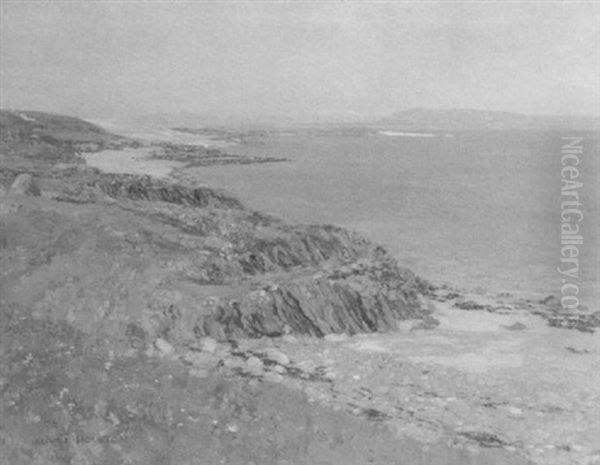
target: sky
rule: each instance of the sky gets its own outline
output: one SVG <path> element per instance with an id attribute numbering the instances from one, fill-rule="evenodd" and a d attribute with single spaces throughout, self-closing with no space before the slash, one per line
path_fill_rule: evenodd
<path id="1" fill-rule="evenodd" d="M 275 115 L 301 119 L 338 117 L 362 119 L 415 107 L 498 110 L 537 114 L 600 114 L 600 2 L 579 3 L 501 2 L 259 2 L 55 1 L 1 1 L 0 10 L 0 104 L 3 108 L 44 110 L 86 117 L 113 117 L 182 112 L 252 117 Z"/>

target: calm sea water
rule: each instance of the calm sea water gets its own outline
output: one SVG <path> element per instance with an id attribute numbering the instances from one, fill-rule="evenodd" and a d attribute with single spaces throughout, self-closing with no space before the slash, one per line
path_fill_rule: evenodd
<path id="1" fill-rule="evenodd" d="M 230 147 L 229 151 L 248 155 L 286 157 L 291 162 L 258 165 L 197 168 L 192 171 L 202 183 L 232 191 L 249 206 L 297 222 L 325 222 L 351 228 L 384 245 L 405 265 L 436 284 L 446 283 L 468 289 L 484 289 L 490 292 L 531 292 L 543 294 L 559 293 L 561 276 L 556 271 L 560 258 L 560 219 L 561 183 L 560 176 L 561 134 L 544 132 L 477 132 L 457 134 L 453 137 L 332 136 L 272 136 L 250 144 Z M 581 190 L 584 218 L 580 285 L 583 301 L 592 308 L 600 302 L 600 282 L 598 252 L 600 241 L 598 134 L 588 133 L 584 135 L 584 150 L 580 164 L 584 186 Z"/>

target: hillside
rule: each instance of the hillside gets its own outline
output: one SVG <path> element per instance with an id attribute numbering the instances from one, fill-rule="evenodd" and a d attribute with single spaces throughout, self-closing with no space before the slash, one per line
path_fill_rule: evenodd
<path id="1" fill-rule="evenodd" d="M 286 390 L 261 380 L 275 380 L 288 361 L 280 355 L 261 356 L 236 350 L 239 340 L 250 338 L 386 331 L 396 328 L 400 319 L 428 319 L 429 308 L 422 294 L 428 286 L 409 271 L 399 267 L 386 251 L 353 233 L 332 226 L 292 225 L 245 208 L 242 203 L 222 192 L 135 175 L 105 173 L 86 167 L 78 153 L 84 148 L 136 144 L 77 119 L 31 112 L 3 112 L 0 168 L 0 337 L 2 401 L 0 405 L 0 455 L 13 464 L 122 463 L 128 456 L 131 463 L 189 463 L 201 456 L 206 464 L 226 455 L 231 463 L 244 463 L 249 453 L 259 464 L 281 455 L 312 463 L 329 455 L 329 439 L 320 436 L 311 425 L 315 420 L 333 441 L 337 424 L 350 436 L 375 434 L 382 451 L 370 453 L 377 463 L 385 463 L 387 453 L 400 454 L 400 445 L 387 445 L 390 433 L 336 411 L 314 409 L 300 392 Z M 340 440 L 337 452 L 348 463 L 365 463 L 366 455 L 353 453 L 350 442 Z M 296 435 L 281 433 L 275 441 L 265 439 L 286 431 L 304 431 L 304 445 L 298 450 Z M 288 368 L 296 376 L 321 379 L 319 373 Z"/>
<path id="2" fill-rule="evenodd" d="M 43 283 L 48 280 L 57 296 L 55 265 L 64 273 L 74 263 L 104 263 L 107 268 L 97 270 L 75 267 L 79 280 L 91 272 L 90 281 L 75 299 L 58 303 L 60 309 L 83 304 L 82 293 L 112 292 L 103 281 L 104 276 L 114 276 L 112 269 L 121 261 L 126 276 L 137 265 L 142 274 L 156 267 L 156 276 L 145 276 L 142 282 L 151 283 L 152 294 L 162 288 L 172 293 L 186 282 L 180 292 L 184 301 L 193 295 L 193 307 L 183 310 L 202 314 L 197 294 L 206 294 L 207 286 L 222 286 L 217 292 L 226 296 L 223 304 L 205 310 L 210 315 L 249 313 L 248 321 L 227 320 L 228 331 L 257 335 L 266 330 L 260 320 L 281 319 L 288 311 L 290 320 L 276 323 L 268 332 L 281 332 L 281 325 L 288 324 L 295 331 L 322 335 L 329 332 L 374 330 L 394 327 L 393 318 L 419 315 L 416 282 L 409 272 L 400 269 L 386 253 L 363 239 L 338 228 L 321 226 L 291 226 L 280 221 L 245 209 L 237 200 L 210 189 L 172 184 L 141 176 L 104 174 L 82 166 L 76 169 L 54 163 L 57 159 L 10 151 L 12 135 L 20 134 L 16 146 L 23 146 L 26 134 L 47 136 L 45 143 L 63 151 L 64 157 L 76 160 L 78 145 L 93 139 L 102 144 L 111 143 L 118 139 L 92 125 L 73 119 L 29 113 L 31 121 L 9 115 L 10 123 L 4 142 L 9 148 L 10 169 L 3 170 L 6 185 L 30 164 L 18 165 L 23 157 L 38 164 L 36 181 L 45 195 L 34 201 L 23 201 L 13 213 L 4 219 L 4 240 L 9 250 L 24 250 L 25 256 L 5 256 L 4 299 L 11 304 L 22 302 L 26 295 L 10 298 L 17 288 L 30 289 L 29 278 L 36 282 L 37 298 L 43 298 Z M 246 296 L 268 287 L 274 288 L 261 305 Z M 337 317 L 322 316 L 327 323 L 308 309 L 320 307 L 325 303 Z M 157 299 L 149 294 L 139 298 L 141 311 Z M 386 284 L 374 276 L 377 269 L 388 277 Z M 58 136 L 76 132 L 76 138 L 59 140 Z M 131 296 L 143 290 L 134 284 L 128 291 Z M 305 288 L 312 289 L 311 299 L 302 297 Z M 42 260 L 43 268 L 30 265 L 39 263 L 39 255 L 50 257 Z M 106 313 L 124 315 L 111 306 Z M 14 268 L 15 260 L 29 266 Z M 136 319 L 133 306 L 126 309 Z M 70 237 L 65 250 L 63 237 Z M 234 294 L 241 302 L 232 304 Z M 47 312 L 49 306 L 47 301 L 42 305 Z M 321 278 L 311 278 L 319 272 Z M 168 306 L 179 305 L 169 301 Z"/>
<path id="3" fill-rule="evenodd" d="M 108 147 L 115 147 L 124 142 L 123 138 L 109 133 L 103 129 L 95 125 L 77 118 L 34 111 L 0 111 L 0 150 L 11 152 L 39 158 L 60 156 L 59 151 L 63 150 L 62 156 L 69 156 L 69 150 L 97 150 Z"/>
<path id="4" fill-rule="evenodd" d="M 506 465 L 561 465 L 598 463 L 598 418 L 596 354 L 600 351 L 600 313 L 564 313 L 554 295 L 541 300 L 434 287 L 398 264 L 385 249 L 352 232 L 330 225 L 296 225 L 252 210 L 226 192 L 178 180 L 185 166 L 159 178 L 124 171 L 121 157 L 157 153 L 158 157 L 129 160 L 140 173 L 165 156 L 207 164 L 222 162 L 223 154 L 195 147 L 157 144 L 136 149 L 137 139 L 120 138 L 77 119 L 18 112 L 3 114 L 0 172 L 0 456 L 12 465 L 130 464 L 139 465 L 253 464 Z M 91 168 L 85 151 L 92 149 L 101 169 Z"/>
<path id="5" fill-rule="evenodd" d="M 103 129 L 93 124 L 74 117 L 35 111 L 2 111 L 0 114 L 0 123 L 3 129 L 7 133 L 20 133 L 23 139 L 48 136 L 56 140 L 63 140 L 71 142 L 81 142 L 104 141 L 112 140 L 118 138 Z"/>

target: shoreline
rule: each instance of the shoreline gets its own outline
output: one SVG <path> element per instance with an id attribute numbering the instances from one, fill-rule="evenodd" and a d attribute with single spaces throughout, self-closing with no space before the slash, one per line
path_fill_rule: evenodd
<path id="1" fill-rule="evenodd" d="M 48 146 L 42 153 L 21 125 L 31 122 L 17 116 L 16 142 L 47 156 L 39 160 L 15 149 L 2 158 L 2 185 L 10 183 L 8 191 L 0 188 L 0 242 L 8 253 L 1 255 L 3 300 L 1 349 L 11 355 L 0 379 L 8 394 L 0 405 L 7 412 L 9 440 L 0 441 L 0 449 L 24 448 L 39 461 L 72 432 L 70 454 L 85 454 L 94 442 L 95 453 L 110 454 L 113 441 L 136 449 L 161 434 L 186 443 L 174 452 L 214 463 L 224 449 L 235 454 L 249 447 L 257 451 L 256 463 L 265 463 L 273 436 L 285 447 L 296 447 L 299 433 L 314 458 L 358 465 L 371 461 L 386 465 L 393 459 L 443 465 L 594 464 L 600 457 L 594 443 L 599 405 L 596 391 L 600 320 L 568 319 L 557 310 L 556 298 L 524 299 L 507 294 L 467 293 L 448 286 L 433 286 L 403 267 L 384 249 L 361 235 L 332 225 L 297 225 L 244 207 L 239 200 L 215 189 L 180 183 L 149 146 L 103 134 L 93 127 L 95 154 L 80 156 L 89 144 L 84 133 L 70 145 Z M 57 407 L 66 428 L 52 429 Z M 61 375 L 58 383 L 44 383 L 48 373 Z M 368 445 L 364 451 L 353 450 L 361 439 Z M 82 161 L 96 161 L 95 169 Z"/>
<path id="2" fill-rule="evenodd" d="M 600 451 L 594 448 L 594 439 L 600 432 L 594 418 L 600 415 L 595 388 L 600 382 L 596 359 L 600 351 L 600 334 L 566 330 L 548 325 L 550 308 L 556 303 L 549 297 L 533 293 L 522 296 L 506 293 L 473 292 L 445 285 L 433 288 L 427 296 L 432 307 L 431 320 L 421 323 L 407 320 L 395 331 L 350 336 L 332 335 L 317 339 L 305 336 L 288 336 L 256 339 L 236 338 L 235 345 L 219 344 L 219 356 L 198 359 L 184 348 L 177 348 L 167 357 L 177 360 L 189 357 L 197 375 L 202 377 L 217 364 L 224 364 L 227 370 L 238 371 L 306 394 L 310 402 L 383 424 L 400 439 L 414 441 L 426 450 L 440 445 L 478 455 L 483 450 L 502 450 L 543 465 L 591 464 L 600 462 Z M 149 352 L 150 357 L 165 356 L 158 347 Z M 248 360 L 258 358 L 255 366 L 249 367 Z M 566 437 L 564 425 L 570 425 Z M 556 372 L 564 373 L 556 380 Z M 487 463 L 494 463 L 493 454 Z"/>
<path id="3" fill-rule="evenodd" d="M 161 150 L 159 146 L 150 145 L 145 147 L 135 148 L 126 148 L 122 150 L 107 150 L 98 152 L 81 154 L 87 165 L 109 174 L 121 174 L 144 175 L 168 182 L 181 182 L 191 188 L 200 187 L 212 189 L 219 189 L 209 183 L 201 183 L 182 174 L 186 168 L 185 162 L 174 160 L 167 160 L 156 156 L 156 149 Z M 475 284 L 468 287 L 446 281 L 442 283 L 432 283 L 435 289 L 460 295 L 463 301 L 473 302 L 482 308 L 502 307 L 507 300 L 510 305 L 520 306 L 540 303 L 546 299 L 556 297 L 554 293 L 541 291 L 496 289 L 481 288 Z M 584 305 L 581 313 L 594 313 L 591 309 Z M 395 256 L 396 260 L 404 265 L 403 257 Z M 413 265 L 405 264 L 413 269 Z"/>

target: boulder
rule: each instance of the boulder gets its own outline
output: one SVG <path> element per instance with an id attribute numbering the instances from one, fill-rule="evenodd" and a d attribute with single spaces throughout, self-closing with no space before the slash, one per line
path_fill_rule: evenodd
<path id="1" fill-rule="evenodd" d="M 283 374 L 287 372 L 287 369 L 283 366 L 279 365 L 275 365 L 272 367 L 272 371 L 281 374 Z"/>
<path id="2" fill-rule="evenodd" d="M 527 329 L 527 326 L 520 322 L 515 322 L 514 324 L 510 325 L 504 325 L 503 327 L 508 330 L 515 331 L 519 331 Z"/>
<path id="3" fill-rule="evenodd" d="M 255 375 L 259 375 L 263 373 L 263 369 L 264 367 L 263 363 L 259 358 L 255 356 L 250 356 L 246 361 L 245 367 L 247 372 L 248 372 Z"/>
<path id="4" fill-rule="evenodd" d="M 158 338 L 155 342 L 154 344 L 156 348 L 161 354 L 165 355 L 169 355 L 174 352 L 174 349 L 172 345 L 167 341 L 161 338 Z"/>
<path id="5" fill-rule="evenodd" d="M 22 173 L 17 176 L 11 186 L 9 191 L 9 195 L 23 195 L 40 196 L 41 192 L 39 188 L 32 175 L 27 173 Z"/>
<path id="6" fill-rule="evenodd" d="M 413 325 L 410 329 L 411 331 L 420 330 L 429 330 L 434 329 L 441 324 L 439 320 L 430 315 L 426 315 L 418 322 Z"/>
<path id="7" fill-rule="evenodd" d="M 343 333 L 332 333 L 324 336 L 324 339 L 329 342 L 341 342 L 346 341 L 349 337 L 347 334 Z"/>
<path id="8" fill-rule="evenodd" d="M 213 338 L 209 337 L 205 337 L 200 339 L 200 346 L 202 350 L 203 351 L 211 354 L 215 353 L 216 349 L 217 349 L 218 345 L 217 341 Z"/>
<path id="9" fill-rule="evenodd" d="M 216 367 L 219 361 L 219 359 L 208 353 L 202 353 L 193 351 L 185 354 L 181 359 L 197 368 L 206 369 L 211 369 Z"/>
<path id="10" fill-rule="evenodd" d="M 269 359 L 274 361 L 278 364 L 284 366 L 289 365 L 290 361 L 289 357 L 287 355 L 275 348 L 269 348 L 265 351 Z"/>
<path id="11" fill-rule="evenodd" d="M 560 299 L 553 295 L 549 295 L 544 299 L 540 301 L 541 304 L 549 308 L 554 309 L 559 309 L 561 308 L 561 304 Z"/>

